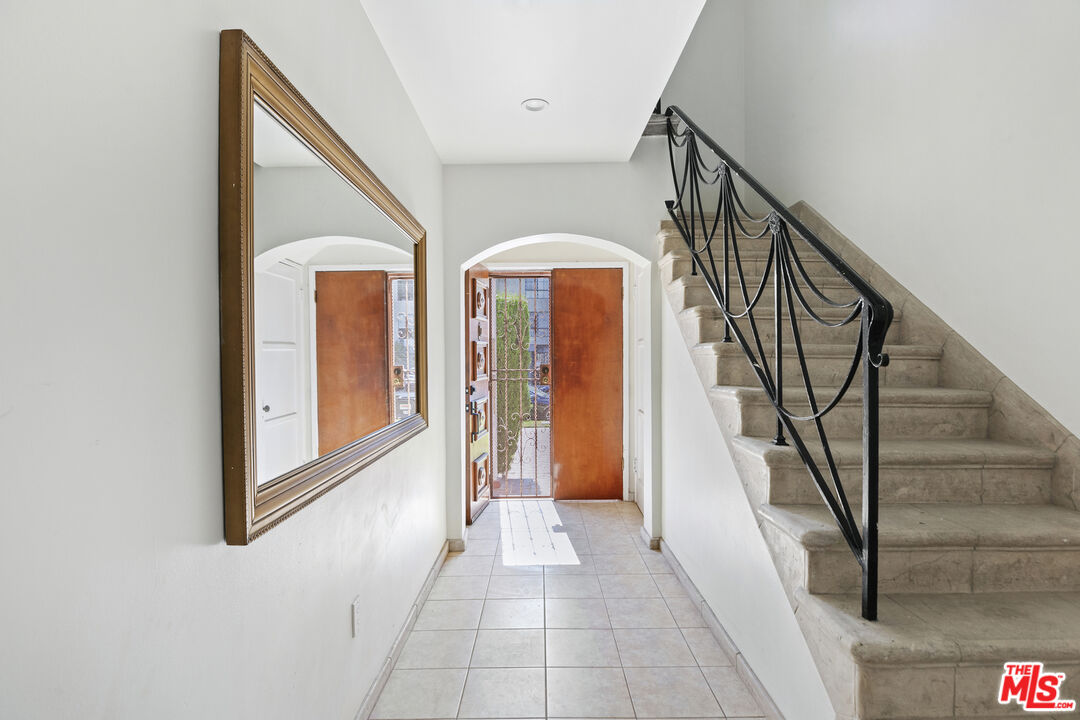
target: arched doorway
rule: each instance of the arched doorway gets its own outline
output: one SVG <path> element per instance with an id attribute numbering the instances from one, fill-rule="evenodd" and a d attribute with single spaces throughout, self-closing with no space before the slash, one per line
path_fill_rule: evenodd
<path id="1" fill-rule="evenodd" d="M 559 496 L 559 472 L 567 467 L 558 457 L 543 458 L 548 449 L 559 453 L 558 430 L 547 423 L 559 423 L 559 410 L 567 411 L 572 402 L 557 405 L 560 389 L 558 368 L 543 360 L 558 360 L 544 355 L 538 345 L 554 336 L 535 335 L 537 316 L 552 310 L 543 304 L 560 293 L 550 282 L 563 276 L 563 285 L 587 285 L 594 297 L 573 312 L 552 315 L 557 323 L 575 315 L 588 327 L 589 314 L 599 311 L 596 280 L 607 275 L 609 287 L 614 274 L 614 314 L 608 312 L 618 331 L 618 421 L 615 427 L 617 486 L 596 497 L 636 501 L 643 511 L 652 504 L 652 431 L 651 262 L 622 245 L 594 237 L 559 233 L 528 236 L 498 244 L 472 256 L 461 266 L 462 348 L 461 406 L 467 410 L 463 420 L 462 463 L 466 484 L 466 518 L 479 513 L 486 500 L 500 493 Z M 530 314 L 530 331 L 527 343 L 514 349 L 513 358 L 525 361 L 522 368 L 500 367 L 495 331 L 500 305 L 504 324 L 511 306 Z M 498 427 L 509 403 L 498 403 L 500 389 L 507 395 L 513 369 L 520 371 L 516 400 L 525 409 L 514 428 Z M 476 331 L 476 266 L 484 266 L 488 272 L 478 281 L 490 301 L 487 343 Z M 477 362 L 486 364 L 484 377 L 475 383 Z M 549 483 L 534 474 L 547 468 L 553 473 Z M 589 497 L 579 486 L 563 497 Z M 586 331 L 592 336 L 606 324 L 593 322 Z M 543 448 L 544 434 L 555 438 L 554 448 Z M 608 374 L 593 372 L 590 382 L 602 381 Z M 587 421 L 584 433 L 599 437 Z M 583 411 L 581 404 L 569 414 L 574 417 Z M 521 458 L 522 450 L 530 451 L 533 457 Z M 571 385 L 564 373 L 563 391 Z M 508 360 L 508 348 L 503 348 L 502 361 Z M 603 413 L 609 420 L 617 415 L 612 411 Z M 588 371 L 588 362 L 574 373 Z"/>

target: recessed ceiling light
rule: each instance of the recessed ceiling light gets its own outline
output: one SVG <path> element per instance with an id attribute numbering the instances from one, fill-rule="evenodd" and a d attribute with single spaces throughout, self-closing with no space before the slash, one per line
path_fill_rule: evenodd
<path id="1" fill-rule="evenodd" d="M 549 106 L 549 102 L 547 100 L 540 98 L 529 98 L 521 102 L 522 107 L 529 111 L 536 112 L 543 110 Z"/>

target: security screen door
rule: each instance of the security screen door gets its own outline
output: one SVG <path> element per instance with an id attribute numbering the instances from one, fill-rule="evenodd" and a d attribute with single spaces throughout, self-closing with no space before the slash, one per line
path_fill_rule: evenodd
<path id="1" fill-rule="evenodd" d="M 492 275 L 491 282 L 494 303 L 491 390 L 495 411 L 492 497 L 497 498 L 550 497 L 552 493 L 552 445 L 551 408 L 555 391 L 551 383 L 551 281 L 549 272 L 536 274 Z"/>

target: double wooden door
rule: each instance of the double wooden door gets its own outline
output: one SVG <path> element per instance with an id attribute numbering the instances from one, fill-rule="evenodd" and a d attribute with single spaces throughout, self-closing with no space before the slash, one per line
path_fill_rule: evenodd
<path id="1" fill-rule="evenodd" d="M 556 499 L 621 499 L 623 495 L 623 271 L 618 268 L 556 268 L 550 272 L 550 384 L 546 389 L 550 402 L 551 494 Z M 467 521 L 471 523 L 491 498 L 491 428 L 494 423 L 490 373 L 494 309 L 490 272 L 482 266 L 475 266 L 466 273 L 466 365 Z"/>

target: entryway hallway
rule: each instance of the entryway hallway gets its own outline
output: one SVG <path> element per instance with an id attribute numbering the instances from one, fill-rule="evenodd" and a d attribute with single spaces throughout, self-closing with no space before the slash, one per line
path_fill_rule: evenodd
<path id="1" fill-rule="evenodd" d="M 709 629 L 699 609 L 660 552 L 650 550 L 639 535 L 643 517 L 634 502 L 562 502 L 547 500 L 495 500 L 470 528 L 466 552 L 449 554 L 374 710 L 371 718 L 740 718 L 764 716 Z"/>

